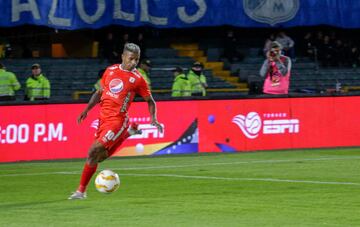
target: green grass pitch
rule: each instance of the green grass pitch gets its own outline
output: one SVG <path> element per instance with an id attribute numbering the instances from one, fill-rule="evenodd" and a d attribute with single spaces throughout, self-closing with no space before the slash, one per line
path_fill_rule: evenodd
<path id="1" fill-rule="evenodd" d="M 90 184 L 87 199 L 79 201 L 70 201 L 66 198 L 77 187 L 84 160 L 0 164 L 0 226 L 146 226 L 311 226 L 360 226 L 360 148 L 347 149 L 309 150 L 197 155 L 129 158 L 114 158 L 101 163 L 97 171 L 108 168 L 118 173 L 121 179 L 121 185 L 118 191 L 108 196 L 95 191 L 93 178 Z"/>

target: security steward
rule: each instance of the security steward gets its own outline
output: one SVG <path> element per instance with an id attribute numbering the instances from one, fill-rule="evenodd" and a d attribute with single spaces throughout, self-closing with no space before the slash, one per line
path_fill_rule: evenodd
<path id="1" fill-rule="evenodd" d="M 41 68 L 39 64 L 34 64 L 31 66 L 32 74 L 26 81 L 25 100 L 31 100 L 29 101 L 40 100 L 46 100 L 50 98 L 50 83 L 48 79 L 42 74 Z"/>
<path id="2" fill-rule="evenodd" d="M 21 86 L 17 79 L 15 74 L 6 70 L 5 66 L 1 63 L 0 64 L 0 101 L 15 100 L 15 91 L 19 90 L 21 87 Z"/>

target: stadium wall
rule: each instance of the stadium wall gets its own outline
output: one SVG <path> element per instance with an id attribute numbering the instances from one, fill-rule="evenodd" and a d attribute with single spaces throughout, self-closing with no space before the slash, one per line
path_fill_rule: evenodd
<path id="1" fill-rule="evenodd" d="M 150 120 L 146 104 L 142 102 L 133 103 L 129 114 L 131 122 L 138 122 L 144 134 L 129 138 L 114 156 L 125 156 L 175 154 L 205 152 L 235 152 L 264 150 L 287 149 L 360 146 L 360 107 L 360 96 L 349 97 L 278 98 L 228 100 L 162 101 L 158 102 L 158 120 L 165 125 L 163 134 L 149 124 Z M 76 122 L 77 115 L 85 108 L 85 104 L 52 104 L 49 105 L 0 106 L 0 162 L 84 158 L 91 143 L 98 123 L 97 119 L 98 107 L 91 111 L 86 120 L 80 126 Z"/>

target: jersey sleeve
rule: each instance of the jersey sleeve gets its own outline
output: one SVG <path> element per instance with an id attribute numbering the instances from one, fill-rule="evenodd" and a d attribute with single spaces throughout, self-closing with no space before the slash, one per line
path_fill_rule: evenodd
<path id="1" fill-rule="evenodd" d="M 138 85 L 136 91 L 137 94 L 144 98 L 150 96 L 151 94 L 150 90 L 148 85 L 143 77 L 141 77 Z"/>

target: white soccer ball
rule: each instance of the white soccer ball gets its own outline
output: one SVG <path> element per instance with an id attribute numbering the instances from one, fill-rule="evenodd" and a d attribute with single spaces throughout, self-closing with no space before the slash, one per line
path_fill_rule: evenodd
<path id="1" fill-rule="evenodd" d="M 96 177 L 95 182 L 95 186 L 98 191 L 102 193 L 111 193 L 115 191 L 119 188 L 120 184 L 120 179 L 117 173 L 107 169 L 100 172 Z"/>

